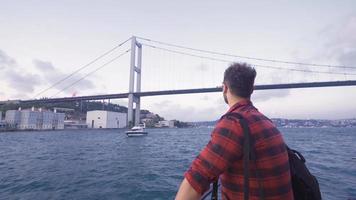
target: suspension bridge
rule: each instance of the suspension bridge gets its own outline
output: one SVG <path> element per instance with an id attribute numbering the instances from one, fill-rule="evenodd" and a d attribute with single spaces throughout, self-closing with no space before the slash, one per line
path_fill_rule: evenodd
<path id="1" fill-rule="evenodd" d="M 267 80 L 271 77 L 278 77 L 281 83 L 275 83 L 275 80 L 266 81 L 261 83 L 256 83 L 255 90 L 287 89 L 298 88 L 325 87 L 356 86 L 356 67 L 352 66 L 321 64 L 270 59 L 253 57 L 230 54 L 207 50 L 199 49 L 133 36 L 97 57 L 90 62 L 75 70 L 71 73 L 36 94 L 32 99 L 24 100 L 19 101 L 23 103 L 53 103 L 75 101 L 103 100 L 112 99 L 128 98 L 128 124 L 139 124 L 140 117 L 141 97 L 165 95 L 191 94 L 198 93 L 221 92 L 222 88 L 218 84 L 228 63 L 237 62 L 247 62 L 256 68 L 258 74 L 263 74 L 263 80 Z M 128 92 L 119 93 L 64 97 L 56 97 L 61 93 L 73 87 L 78 83 L 119 59 L 124 57 L 127 53 L 130 53 L 128 78 Z M 151 54 L 153 57 L 160 58 L 173 55 L 180 56 L 177 61 L 173 63 L 170 61 L 163 63 L 164 67 L 158 70 L 153 67 L 157 64 L 157 60 L 147 57 L 147 63 L 143 69 L 143 47 L 146 47 L 156 52 Z M 76 74 L 114 53 L 116 51 L 122 52 L 115 55 L 110 59 L 78 79 L 71 82 L 58 90 L 59 85 L 69 81 Z M 49 97 L 44 97 L 45 94 L 56 89 L 55 94 Z M 147 81 L 142 85 L 142 74 L 148 75 Z M 129 48 L 125 50 L 120 50 L 125 45 L 129 45 Z M 174 86 L 165 83 L 172 79 Z M 158 83 L 160 89 L 155 89 L 154 83 Z M 190 88 L 193 82 L 198 87 Z M 142 91 L 142 86 L 146 86 L 151 86 Z M 205 76 L 205 72 L 210 72 L 210 76 Z M 295 80 L 297 77 L 302 77 L 301 81 Z M 192 61 L 191 58 L 198 59 L 198 61 Z M 290 82 L 282 82 L 283 78 Z M 185 68 L 181 66 L 188 66 L 191 68 Z M 317 81 L 314 79 L 318 74 Z M 162 88 L 162 85 L 169 88 Z M 311 77 L 311 81 L 306 78 Z M 208 87 L 205 83 L 209 83 Z M 178 77 L 179 80 L 174 80 Z"/>

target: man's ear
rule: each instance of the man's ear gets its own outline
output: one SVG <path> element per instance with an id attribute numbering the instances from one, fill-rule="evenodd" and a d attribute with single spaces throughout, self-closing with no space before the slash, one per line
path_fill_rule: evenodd
<path id="1" fill-rule="evenodd" d="M 222 88 L 223 86 L 223 92 L 224 94 L 227 93 L 228 88 L 226 84 L 224 82 Z"/>

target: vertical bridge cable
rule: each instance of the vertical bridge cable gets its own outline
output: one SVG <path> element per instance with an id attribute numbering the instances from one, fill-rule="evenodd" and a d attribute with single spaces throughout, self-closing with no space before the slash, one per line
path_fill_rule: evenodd
<path id="1" fill-rule="evenodd" d="M 61 79 L 53 84 L 49 87 L 43 90 L 36 94 L 33 98 L 34 99 L 45 92 L 53 88 L 60 83 L 66 80 L 71 77 L 75 74 L 79 72 L 88 67 L 102 58 L 106 56 L 120 47 L 130 40 L 132 39 L 130 38 L 122 42 L 111 49 L 105 52 L 99 56 L 95 58 L 95 59 L 81 67 L 73 72 L 67 76 Z"/>
<path id="2" fill-rule="evenodd" d="M 248 56 L 236 55 L 226 53 L 222 53 L 218 52 L 205 50 L 178 45 L 168 43 L 150 39 L 141 37 L 136 37 L 139 39 L 158 44 L 177 48 L 184 49 L 192 51 L 210 54 L 222 56 L 240 58 L 254 60 L 267 62 L 278 63 L 288 64 L 297 65 L 302 65 L 319 67 L 336 68 L 341 68 L 356 69 L 356 67 L 354 66 L 336 65 L 324 64 L 306 63 L 302 62 L 298 62 L 282 60 L 271 59 L 252 57 Z"/>
<path id="3" fill-rule="evenodd" d="M 71 84 L 60 90 L 60 91 L 50 97 L 52 98 L 69 88 L 81 81 L 87 77 L 93 74 L 116 60 L 129 52 L 130 52 L 131 49 L 129 49 L 119 55 L 110 60 L 94 70 L 88 73 L 84 76 Z"/>
<path id="4" fill-rule="evenodd" d="M 253 66 L 264 68 L 281 70 L 294 71 L 310 73 L 330 74 L 347 75 L 356 75 L 356 73 L 333 72 L 324 71 L 312 70 L 303 69 L 291 68 L 286 68 L 275 66 L 269 65 L 265 65 L 255 64 L 251 63 L 252 67 Z M 212 57 L 189 53 L 184 52 L 156 46 L 144 43 L 141 43 L 144 45 L 148 47 L 149 47 L 166 51 L 173 53 L 180 54 L 188 56 L 195 57 L 199 58 L 212 60 L 221 62 L 230 63 L 234 62 L 233 60 L 229 60 L 218 58 Z M 330 66 L 332 65 L 328 65 L 326 66 Z M 335 67 L 337 66 L 332 66 Z"/>

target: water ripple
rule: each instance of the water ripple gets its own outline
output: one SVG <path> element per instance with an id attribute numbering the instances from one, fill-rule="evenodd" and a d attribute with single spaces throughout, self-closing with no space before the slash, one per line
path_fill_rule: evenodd
<path id="1" fill-rule="evenodd" d="M 74 133 L 70 131 L 38 132 L 22 132 L 0 133 L 0 199 L 141 199 L 172 199 L 175 194 L 184 174 L 191 162 L 210 139 L 211 128 L 202 128 L 200 129 L 149 129 L 148 137 L 134 138 L 127 138 L 122 130 L 81 130 Z M 289 146 L 302 152 L 312 173 L 318 177 L 324 199 L 351 199 L 356 197 L 356 128 L 350 128 L 340 129 L 333 128 L 329 129 L 281 129 Z"/>

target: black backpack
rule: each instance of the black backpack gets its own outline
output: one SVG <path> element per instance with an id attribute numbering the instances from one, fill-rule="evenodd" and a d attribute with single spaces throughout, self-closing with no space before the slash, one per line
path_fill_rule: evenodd
<path id="1" fill-rule="evenodd" d="M 293 191 L 295 200 L 322 200 L 321 195 L 319 187 L 319 184 L 315 176 L 312 175 L 309 171 L 305 164 L 306 161 L 302 154 L 295 150 L 291 149 L 287 146 L 287 149 L 289 158 L 290 170 L 292 182 Z"/>
<path id="2" fill-rule="evenodd" d="M 305 164 L 306 161 L 302 154 L 295 150 L 291 149 L 287 146 L 286 146 L 288 154 L 293 192 L 295 200 L 322 200 L 318 182 L 315 176 L 311 174 Z M 231 117 L 239 119 L 239 121 L 244 132 L 245 139 L 250 140 L 250 131 L 246 120 L 241 114 L 237 113 L 229 113 L 221 117 Z M 218 200 L 217 188 L 218 186 L 217 182 L 214 182 L 212 190 L 208 193 L 212 193 L 211 200 Z M 244 195 L 244 199 L 248 199 L 248 182 L 247 180 L 249 176 L 246 171 L 244 171 L 245 177 L 244 183 L 245 182 Z M 254 149 L 247 147 L 246 148 L 246 144 L 251 144 L 251 142 L 244 142 L 244 151 L 246 154 L 246 151 L 253 155 L 251 160 L 255 159 Z M 260 192 L 260 198 L 264 199 L 263 191 L 262 188 L 259 188 Z M 247 158 L 244 157 L 244 166 L 246 166 L 246 159 L 248 159 L 250 159 L 248 155 Z"/>

